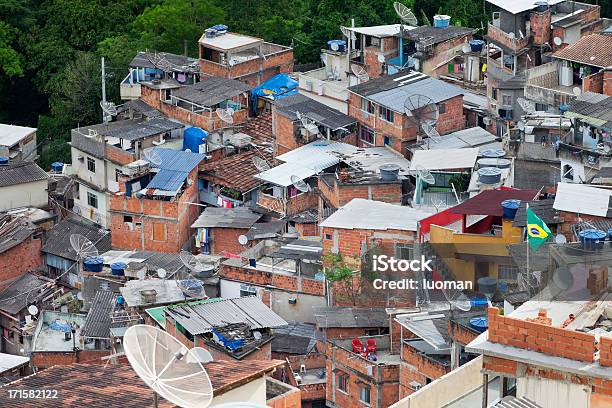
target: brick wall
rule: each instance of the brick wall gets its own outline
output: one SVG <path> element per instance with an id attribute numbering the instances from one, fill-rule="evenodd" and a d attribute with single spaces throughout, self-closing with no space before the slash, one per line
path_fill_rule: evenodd
<path id="1" fill-rule="evenodd" d="M 486 372 L 496 373 L 500 373 L 515 377 L 517 373 L 518 362 L 511 360 L 488 356 L 484 356 L 483 363 L 483 370 Z"/>
<path id="2" fill-rule="evenodd" d="M 272 119 L 273 121 L 273 134 L 275 138 L 275 155 L 281 155 L 300 146 L 295 137 L 295 124 L 287 117 L 277 112 L 275 107 L 273 107 Z"/>
<path id="3" fill-rule="evenodd" d="M 238 241 L 238 237 L 247 233 L 249 229 L 229 228 L 210 228 L 210 251 L 212 255 L 218 255 L 224 251 L 234 254 L 239 254 L 244 251 L 244 247 Z"/>
<path id="4" fill-rule="evenodd" d="M 34 270 L 41 266 L 43 262 L 42 255 L 40 251 L 41 245 L 41 239 L 35 239 L 31 236 L 14 247 L 0 254 L 0 291 L 26 272 L 32 270 Z"/>
<path id="5" fill-rule="evenodd" d="M 296 223 L 295 226 L 297 232 L 299 236 L 300 237 L 319 236 L 319 233 L 318 224 L 314 223 Z"/>
<path id="6" fill-rule="evenodd" d="M 454 322 L 449 322 L 449 333 L 452 333 L 453 340 L 461 344 L 466 345 L 475 339 L 478 335 L 471 331 L 459 325 Z"/>
<path id="7" fill-rule="evenodd" d="M 584 93 L 588 91 L 598 93 L 603 93 L 604 88 L 604 71 L 600 71 L 600 72 L 592 74 L 584 78 L 583 79 L 582 89 Z"/>
<path id="8" fill-rule="evenodd" d="M 603 76 L 603 94 L 608 96 L 612 96 L 612 70 L 605 70 Z"/>
<path id="9" fill-rule="evenodd" d="M 549 42 L 551 34 L 551 11 L 546 11 L 544 12 L 532 12 L 530 16 L 530 25 L 533 38 L 533 43 L 536 45 L 542 45 L 545 43 Z"/>
<path id="10" fill-rule="evenodd" d="M 390 203 L 397 204 L 401 202 L 402 190 L 401 182 L 389 182 L 387 183 L 377 182 L 370 184 L 365 184 L 343 183 L 334 178 L 332 187 L 328 185 L 329 178 L 319 178 L 318 183 L 318 187 L 320 192 L 325 198 L 327 202 L 336 208 L 343 206 L 355 198 L 359 198 L 368 199 Z"/>
<path id="11" fill-rule="evenodd" d="M 573 238 L 572 225 L 573 225 L 581 221 L 595 221 L 593 222 L 604 221 L 608 219 L 604 217 L 592 216 L 594 215 L 571 213 L 573 212 L 560 211 L 559 216 L 562 222 L 557 228 L 557 232 L 565 235 L 569 242 L 571 242 L 575 239 Z"/>
<path id="12" fill-rule="evenodd" d="M 488 315 L 489 328 L 488 332 L 489 341 L 510 346 L 539 352 L 554 356 L 592 363 L 594 359 L 595 347 L 595 337 L 590 334 L 574 331 L 542 324 L 499 315 L 499 308 L 488 308 Z"/>
<path id="13" fill-rule="evenodd" d="M 271 408 L 299 408 L 302 406 L 301 401 L 302 398 L 300 389 L 292 389 L 282 394 L 270 399 L 266 401 L 266 405 Z M 270 383 L 267 383 L 268 387 L 270 386 Z"/>
<path id="14" fill-rule="evenodd" d="M 308 209 L 317 207 L 317 197 L 314 191 L 303 193 L 301 193 L 296 196 L 285 199 L 269 195 L 262 192 L 258 195 L 257 205 L 261 207 L 277 213 L 284 217 L 300 213 Z"/>
<path id="15" fill-rule="evenodd" d="M 400 371 L 404 370 L 413 371 L 413 374 L 406 374 L 409 376 L 423 376 L 433 380 L 442 376 L 450 371 L 450 365 L 446 366 L 426 357 L 422 355 L 415 349 L 409 345 L 409 341 L 402 344 L 402 361 L 406 363 L 401 365 Z M 404 386 L 409 388 L 409 382 L 401 384 Z M 426 385 L 423 381 L 422 385 Z"/>
<path id="16" fill-rule="evenodd" d="M 32 352 L 31 363 L 32 366 L 38 369 L 42 369 L 57 365 L 67 365 L 75 363 L 104 364 L 107 362 L 100 359 L 111 354 L 109 350 L 82 350 L 77 352 Z"/>
<path id="17" fill-rule="evenodd" d="M 319 296 L 325 296 L 325 287 L 324 282 L 299 276 L 293 276 L 277 274 L 245 267 L 236 267 L 222 264 L 219 271 L 219 277 L 231 280 L 248 283 L 260 286 L 272 286 L 286 291 L 297 292 L 300 285 L 299 281 L 301 280 L 301 290 L 298 292 Z"/>
<path id="18" fill-rule="evenodd" d="M 600 365 L 608 367 L 612 367 L 612 338 L 608 337 L 602 336 L 599 343 L 600 357 L 599 361 Z"/>
<path id="19" fill-rule="evenodd" d="M 161 91 L 158 89 L 154 89 L 143 85 L 141 88 L 141 95 L 140 99 L 147 103 L 149 105 L 157 109 L 161 109 Z"/>
<path id="20" fill-rule="evenodd" d="M 125 165 L 134 161 L 137 160 L 136 155 L 117 147 L 105 143 L 105 155 L 106 159 L 118 164 Z"/>

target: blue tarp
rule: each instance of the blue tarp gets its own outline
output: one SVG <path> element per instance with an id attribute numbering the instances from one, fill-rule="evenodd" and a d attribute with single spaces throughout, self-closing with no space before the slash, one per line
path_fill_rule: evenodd
<path id="1" fill-rule="evenodd" d="M 199 153 L 200 145 L 204 144 L 207 137 L 208 137 L 208 133 L 202 129 L 198 127 L 191 127 L 184 130 L 183 145 L 182 150 L 189 150 L 194 153 Z"/>
<path id="2" fill-rule="evenodd" d="M 280 99 L 298 93 L 298 86 L 299 82 L 289 77 L 289 75 L 281 73 L 276 75 L 252 90 L 252 107 L 254 111 L 256 110 L 258 97 L 268 97 L 274 99 Z"/>

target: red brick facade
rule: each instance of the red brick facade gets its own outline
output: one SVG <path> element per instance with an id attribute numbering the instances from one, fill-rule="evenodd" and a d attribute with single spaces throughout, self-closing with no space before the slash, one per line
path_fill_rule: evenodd
<path id="1" fill-rule="evenodd" d="M 237 267 L 221 264 L 219 272 L 220 277 L 230 280 L 250 283 L 259 286 L 269 286 L 286 291 L 303 293 L 318 296 L 325 296 L 325 283 L 321 281 L 300 276 L 293 276 L 285 275 L 243 267 Z"/>
<path id="2" fill-rule="evenodd" d="M 41 247 L 41 239 L 31 236 L 19 244 L 0 254 L 0 291 L 26 272 L 36 269 L 41 266 L 43 262 L 42 255 L 40 251 Z"/>
<path id="3" fill-rule="evenodd" d="M 407 343 L 402 343 L 402 363 L 400 366 L 399 390 L 401 399 L 415 391 L 410 384 L 415 381 L 422 386 L 426 385 L 429 381 L 439 378 L 450 371 L 450 365 L 446 366 L 424 356 Z"/>
<path id="4" fill-rule="evenodd" d="M 42 369 L 57 365 L 67 365 L 75 363 L 104 364 L 108 361 L 101 360 L 101 358 L 110 355 L 110 350 L 80 350 L 75 352 L 32 352 L 31 363 L 32 366 L 38 369 Z"/>
<path id="5" fill-rule="evenodd" d="M 277 213 L 282 217 L 294 215 L 298 214 L 308 209 L 317 207 L 317 197 L 314 191 L 301 193 L 295 196 L 285 199 L 272 196 L 259 191 L 257 205 L 263 208 Z"/>
<path id="6" fill-rule="evenodd" d="M 340 208 L 355 198 L 360 198 L 367 199 L 395 204 L 401 203 L 402 193 L 401 182 L 397 181 L 389 182 L 382 182 L 376 181 L 370 184 L 343 183 L 339 180 L 334 178 L 331 185 L 327 184 L 331 179 L 320 177 L 318 181 L 318 188 L 321 194 L 319 205 L 321 211 L 323 204 L 322 199 L 335 208 Z"/>
<path id="7" fill-rule="evenodd" d="M 238 237 L 247 233 L 249 229 L 229 228 L 209 228 L 210 234 L 209 238 L 210 244 L 210 255 L 218 255 L 225 251 L 226 251 L 232 254 L 241 254 L 246 248 L 238 242 Z"/>
<path id="8" fill-rule="evenodd" d="M 612 337 L 607 337 L 601 336 L 599 346 L 600 353 L 600 357 L 599 361 L 600 365 L 608 367 L 612 367 Z"/>

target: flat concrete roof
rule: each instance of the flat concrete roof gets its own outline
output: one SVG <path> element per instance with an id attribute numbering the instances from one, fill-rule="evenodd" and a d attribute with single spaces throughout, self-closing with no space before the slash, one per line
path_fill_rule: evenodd
<path id="1" fill-rule="evenodd" d="M 263 43 L 263 39 L 235 33 L 228 32 L 224 34 L 209 38 L 203 34 L 199 40 L 199 44 L 220 51 L 235 51 L 242 48 L 255 46 Z"/>
<path id="2" fill-rule="evenodd" d="M 16 144 L 21 140 L 27 136 L 37 131 L 36 128 L 25 127 L 5 124 L 0 124 L 0 146 L 6 146 L 10 147 Z"/>

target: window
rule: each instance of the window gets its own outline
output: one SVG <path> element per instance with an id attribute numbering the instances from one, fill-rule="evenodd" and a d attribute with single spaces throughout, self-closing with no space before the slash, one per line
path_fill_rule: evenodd
<path id="1" fill-rule="evenodd" d="M 98 208 L 98 200 L 97 195 L 94 194 L 90 192 L 87 192 L 87 202 L 89 206 L 94 208 Z"/>
<path id="2" fill-rule="evenodd" d="M 158 223 L 153 223 L 153 240 L 156 241 L 166 241 L 166 224 Z"/>
<path id="3" fill-rule="evenodd" d="M 519 270 L 517 266 L 510 264 L 498 264 L 498 279 L 501 280 L 512 281 L 516 281 L 518 274 Z"/>
<path id="4" fill-rule="evenodd" d="M 496 102 L 497 100 L 497 90 L 496 88 L 492 88 L 491 93 L 491 99 L 495 100 Z"/>
<path id="5" fill-rule="evenodd" d="M 370 387 L 362 387 L 360 390 L 360 401 L 364 403 L 369 405 L 370 403 Z"/>
<path id="6" fill-rule="evenodd" d="M 337 389 L 342 392 L 347 393 L 348 393 L 348 389 L 349 377 L 348 375 L 343 373 L 339 373 L 337 376 Z"/>
<path id="7" fill-rule="evenodd" d="M 256 287 L 250 285 L 242 284 L 240 286 L 240 297 L 253 296 L 257 294 L 257 290 Z"/>
<path id="8" fill-rule="evenodd" d="M 95 159 L 91 158 L 92 157 L 87 157 L 87 167 L 88 171 L 95 173 L 95 169 L 96 165 L 95 163 Z"/>
<path id="9" fill-rule="evenodd" d="M 374 114 L 375 112 L 374 104 L 368 100 L 364 98 L 362 98 L 361 101 L 361 109 L 371 114 Z"/>
<path id="10" fill-rule="evenodd" d="M 384 145 L 387 146 L 391 144 L 391 137 L 389 136 L 384 136 Z"/>
<path id="11" fill-rule="evenodd" d="M 80 185 L 81 184 L 77 183 L 76 184 L 75 199 L 78 200 L 80 199 Z"/>
<path id="12" fill-rule="evenodd" d="M 513 100 L 512 95 L 508 95 L 504 94 L 503 96 L 502 94 L 502 105 L 509 106 L 511 106 L 513 102 Z"/>
<path id="13" fill-rule="evenodd" d="M 536 111 L 545 112 L 549 111 L 548 110 L 548 106 L 547 104 L 537 103 L 535 105 Z"/>
<path id="14" fill-rule="evenodd" d="M 124 215 L 123 218 L 123 222 L 126 223 L 132 223 L 133 221 L 133 217 L 128 215 Z"/>
<path id="15" fill-rule="evenodd" d="M 438 108 L 439 114 L 444 114 L 446 110 L 445 104 L 444 103 L 440 103 L 439 105 L 438 103 Z"/>
<path id="16" fill-rule="evenodd" d="M 119 180 L 122 174 L 121 170 L 117 169 L 115 171 L 115 181 L 118 182 L 119 182 Z"/>
<path id="17" fill-rule="evenodd" d="M 367 143 L 371 144 L 375 144 L 375 136 L 373 131 L 367 128 L 363 127 L 362 126 L 360 136 L 361 140 Z"/>
<path id="18" fill-rule="evenodd" d="M 388 122 L 393 123 L 394 121 L 394 112 L 391 110 L 381 106 L 380 108 L 379 106 L 379 117 L 384 120 Z"/>
<path id="19" fill-rule="evenodd" d="M 563 172 L 562 177 L 573 181 L 574 179 L 574 170 L 572 166 L 567 164 L 563 166 Z"/>
<path id="20" fill-rule="evenodd" d="M 332 240 L 332 235 L 330 234 L 325 234 L 325 239 L 328 240 Z"/>

